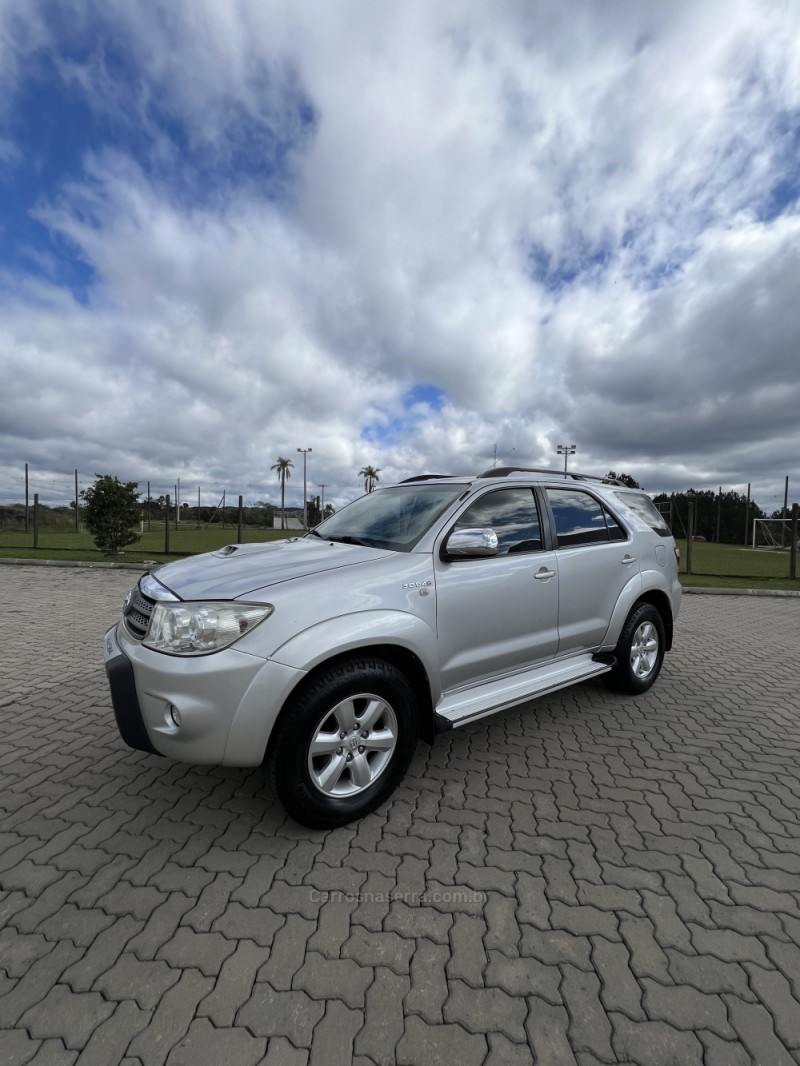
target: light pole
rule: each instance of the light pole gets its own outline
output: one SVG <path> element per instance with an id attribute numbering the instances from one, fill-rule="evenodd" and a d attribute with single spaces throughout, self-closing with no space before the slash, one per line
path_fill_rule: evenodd
<path id="1" fill-rule="evenodd" d="M 303 454 L 304 468 L 304 495 L 303 518 L 303 526 L 307 531 L 307 454 L 313 450 L 311 447 L 305 449 L 298 447 L 297 452 Z"/>
<path id="2" fill-rule="evenodd" d="M 323 483 L 319 483 L 319 487 L 321 488 L 320 513 L 320 521 L 324 520 L 324 491 L 328 484 Z"/>
<path id="3" fill-rule="evenodd" d="M 567 477 L 568 461 L 568 457 L 576 452 L 576 446 L 574 443 L 570 445 L 563 444 L 557 445 L 557 453 L 564 456 L 564 476 Z"/>

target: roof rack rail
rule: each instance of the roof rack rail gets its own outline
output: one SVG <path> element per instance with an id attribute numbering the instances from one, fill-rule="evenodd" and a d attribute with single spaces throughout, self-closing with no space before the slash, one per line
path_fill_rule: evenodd
<path id="1" fill-rule="evenodd" d="M 504 477 L 514 473 L 530 473 L 543 474 L 580 481 L 593 481 L 608 484 L 616 484 L 624 487 L 624 483 L 618 479 L 611 479 L 601 476 L 557 470 L 545 468 L 514 467 L 505 467 L 491 468 L 478 475 L 479 478 Z"/>
<path id="2" fill-rule="evenodd" d="M 454 475 L 446 474 L 423 474 L 417 475 L 405 479 L 398 484 L 402 484 L 427 480 L 447 478 L 451 477 Z"/>

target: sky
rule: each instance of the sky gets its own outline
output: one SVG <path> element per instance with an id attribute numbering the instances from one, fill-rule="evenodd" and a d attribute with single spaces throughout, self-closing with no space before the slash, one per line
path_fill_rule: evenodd
<path id="1" fill-rule="evenodd" d="M 497 464 L 560 468 L 558 444 L 576 444 L 571 470 L 630 473 L 651 492 L 746 487 L 767 512 L 800 494 L 800 6 L 777 0 L 570 0 L 402 0 L 137 0 L 0 0 L 0 504 L 24 499 L 24 466 L 43 502 L 67 502 L 98 473 L 109 473 L 164 495 L 180 481 L 182 500 L 279 501 L 276 458 L 293 459 L 286 504 L 302 504 L 304 447 L 309 492 L 339 506 L 363 492 L 362 466 L 378 467 L 382 486 L 422 472 L 475 474 Z"/>

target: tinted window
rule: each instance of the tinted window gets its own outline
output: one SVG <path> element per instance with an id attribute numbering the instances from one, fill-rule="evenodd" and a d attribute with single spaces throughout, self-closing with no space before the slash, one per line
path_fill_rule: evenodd
<path id="1" fill-rule="evenodd" d="M 669 527 L 665 519 L 648 496 L 638 493 L 615 492 L 614 494 L 620 502 L 632 510 L 647 523 L 650 528 L 663 538 L 671 535 Z"/>
<path id="2" fill-rule="evenodd" d="M 458 520 L 455 529 L 476 528 L 491 528 L 498 536 L 498 555 L 517 552 L 541 551 L 542 545 L 539 517 L 532 489 L 516 488 L 500 490 L 487 494 L 474 503 Z"/>
<path id="3" fill-rule="evenodd" d="M 596 499 L 584 492 L 572 490 L 547 489 L 547 494 L 553 511 L 559 548 L 626 539 L 625 531 Z"/>

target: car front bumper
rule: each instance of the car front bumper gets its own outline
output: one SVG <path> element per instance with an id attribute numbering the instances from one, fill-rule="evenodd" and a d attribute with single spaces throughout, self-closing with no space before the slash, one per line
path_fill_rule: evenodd
<path id="1" fill-rule="evenodd" d="M 258 766 L 263 760 L 272 726 L 292 688 L 303 675 L 301 671 L 231 648 L 206 656 L 187 657 L 171 656 L 156 652 L 129 638 L 121 622 L 104 635 L 104 658 L 116 721 L 122 739 L 131 747 L 194 764 L 242 766 Z"/>

